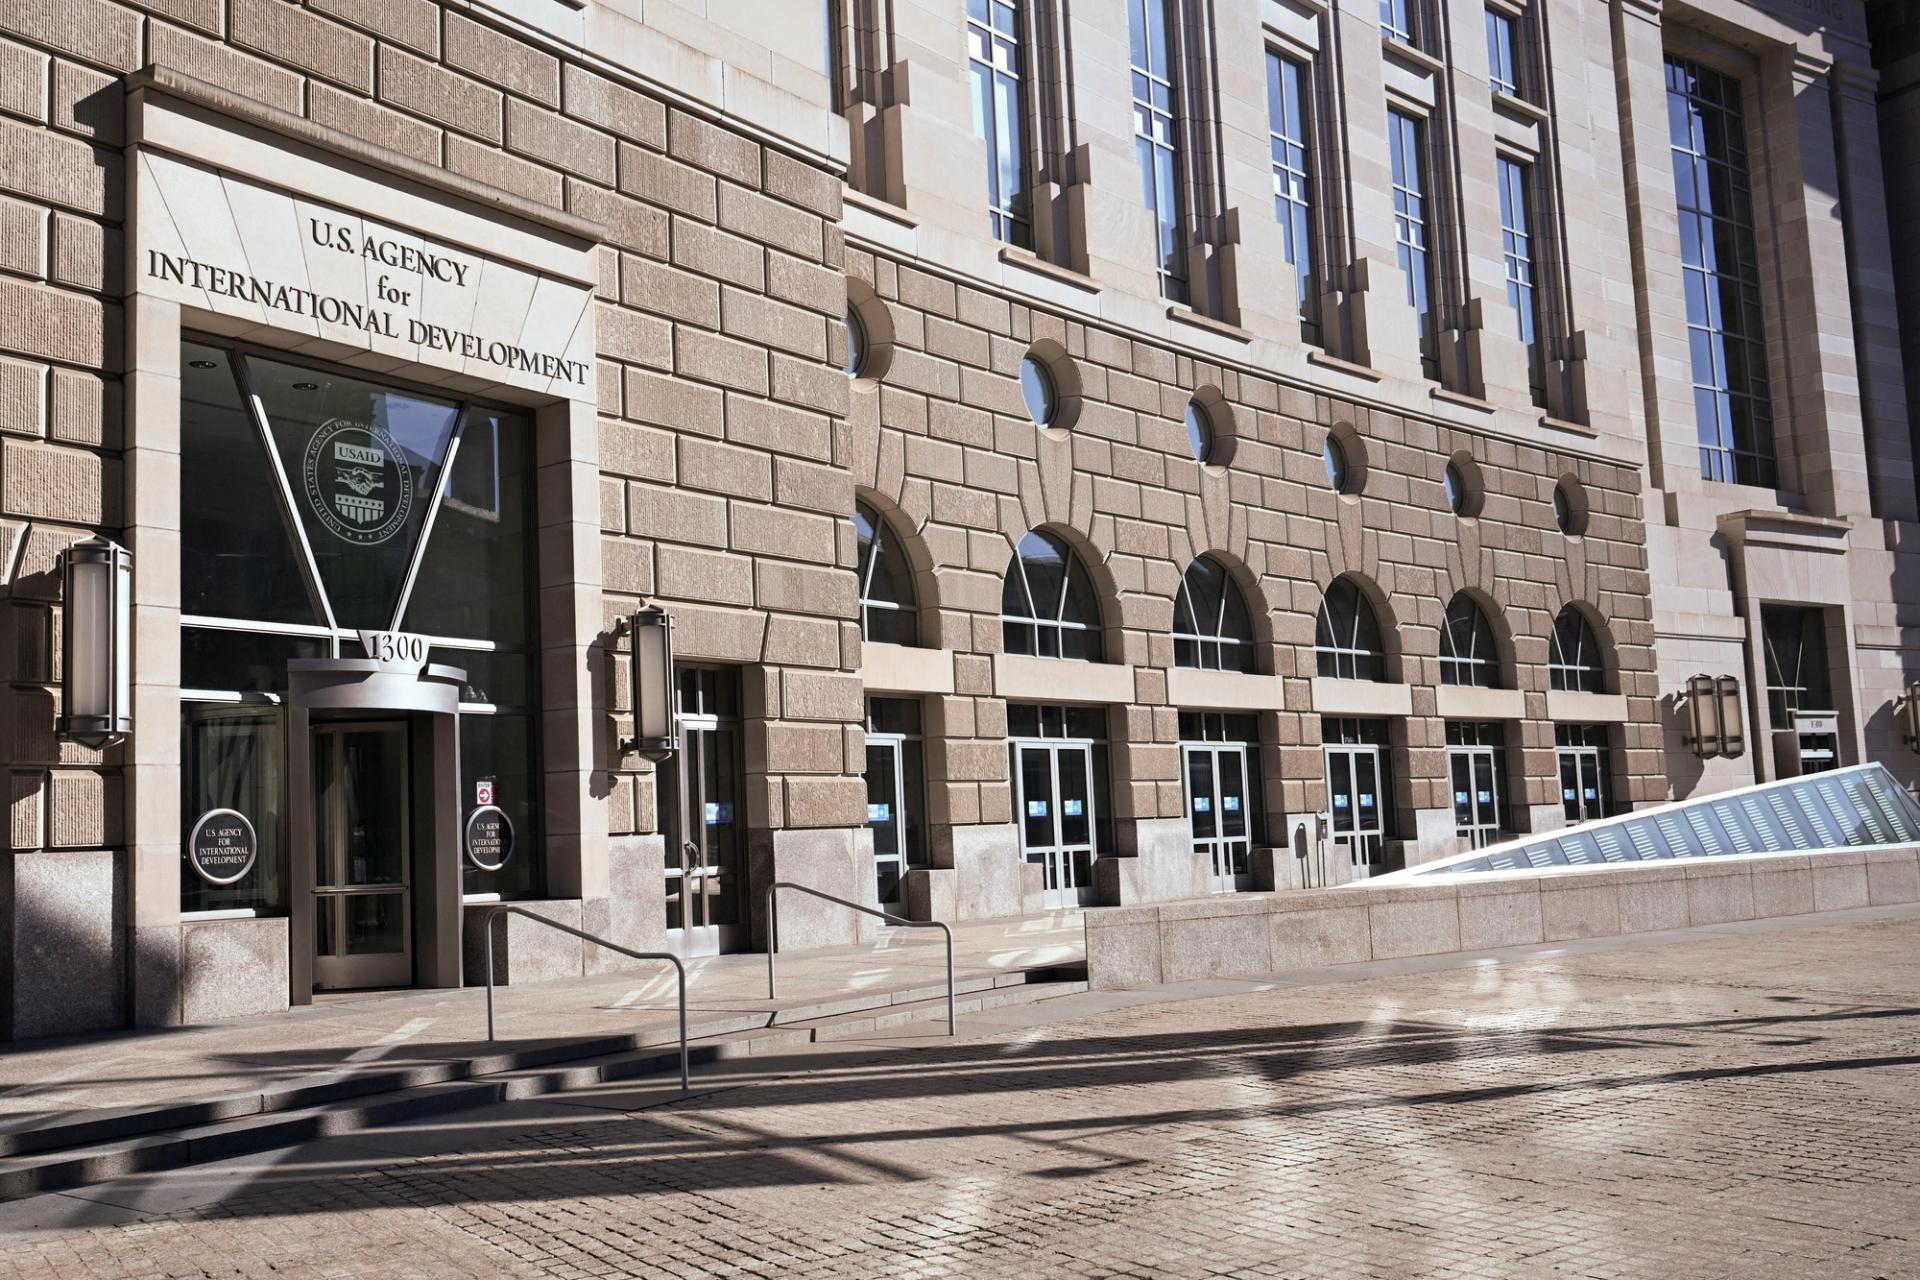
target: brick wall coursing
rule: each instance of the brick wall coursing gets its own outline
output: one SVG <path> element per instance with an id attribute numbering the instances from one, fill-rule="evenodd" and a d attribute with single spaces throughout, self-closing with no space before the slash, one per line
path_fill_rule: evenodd
<path id="1" fill-rule="evenodd" d="M 857 688 L 847 674 L 858 661 L 849 542 L 843 526 L 853 500 L 841 453 L 847 382 L 828 361 L 829 335 L 844 307 L 837 179 L 756 142 L 427 0 L 180 0 L 139 6 L 104 0 L 20 0 L 0 6 L 0 406 L 0 566 L 19 566 L 7 593 L 5 725 L 14 848 L 117 838 L 118 776 L 60 768 L 100 764 L 98 754 L 53 739 L 57 676 L 43 654 L 59 640 L 52 558 L 61 546 L 119 521 L 123 214 L 121 76 L 156 61 L 347 134 L 604 225 L 599 314 L 605 610 L 610 625 L 644 595 L 684 607 L 678 638 L 683 657 L 745 663 L 749 820 L 757 826 L 848 826 L 864 821 Z M 650 772 L 635 769 L 610 780 L 614 834 L 654 827 Z M 623 665 L 609 672 L 616 718 L 626 706 Z M 842 682 L 832 698 L 801 683 L 815 673 Z"/>
<path id="2" fill-rule="evenodd" d="M 1310 709 L 1316 609 L 1331 578 L 1353 572 L 1380 593 L 1395 677 L 1413 686 L 1414 714 L 1404 725 L 1397 799 L 1402 836 L 1412 836 L 1412 808 L 1448 809 L 1443 722 L 1436 717 L 1440 621 L 1455 591 L 1475 593 L 1507 650 L 1504 679 L 1527 694 L 1527 717 L 1513 738 L 1528 805 L 1559 802 L 1552 722 L 1545 720 L 1550 634 L 1560 606 L 1578 602 L 1599 618 L 1609 663 L 1632 710 L 1615 766 L 1629 799 L 1642 804 L 1664 794 L 1647 568 L 1637 474 L 1632 468 L 1505 441 L 1310 393 L 1246 369 L 1225 367 L 856 248 L 848 252 L 848 274 L 894 342 L 883 377 L 852 395 L 854 473 L 864 495 L 917 543 L 924 643 L 956 649 L 957 693 L 934 701 L 929 748 L 930 811 L 936 824 L 1011 821 L 1004 701 L 991 696 L 990 656 L 1001 650 L 1000 585 L 1015 543 L 1028 529 L 1050 526 L 1077 546 L 1103 595 L 1110 660 L 1136 665 L 1136 703 L 1114 710 L 1114 807 L 1119 818 L 1176 818 L 1184 814 L 1176 710 L 1166 698 L 1175 594 L 1187 563 L 1206 552 L 1229 564 L 1256 620 L 1260 670 L 1283 677 L 1288 712 L 1261 717 L 1267 805 L 1296 813 L 1324 806 L 1319 716 Z M 1017 380 L 1021 358 L 1037 347 L 1082 395 L 1069 429 L 1038 429 L 1027 416 Z M 1365 453 L 1366 483 L 1358 499 L 1335 496 L 1325 482 L 1321 446 L 1334 424 L 1352 426 Z M 1214 404 L 1215 434 L 1232 434 L 1230 465 L 1201 467 L 1189 453 L 1181 414 L 1196 392 Z M 1468 454 L 1485 486 L 1484 508 L 1468 522 L 1445 509 L 1441 477 L 1448 458 Z M 1570 540 L 1554 525 L 1550 502 L 1556 481 L 1569 474 L 1584 486 L 1592 511 L 1584 537 Z"/>

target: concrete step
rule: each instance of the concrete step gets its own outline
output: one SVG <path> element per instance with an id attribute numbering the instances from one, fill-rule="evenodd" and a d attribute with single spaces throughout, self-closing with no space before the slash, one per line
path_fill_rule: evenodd
<path id="1" fill-rule="evenodd" d="M 480 1041 L 472 1054 L 388 1069 L 326 1074 L 268 1090 L 165 1106 L 41 1117 L 42 1123 L 15 1125 L 0 1135 L 0 1200 L 103 1182 L 126 1176 L 284 1148 L 312 1140 L 506 1101 L 531 1098 L 618 1081 L 679 1074 L 677 1037 L 651 1030 L 631 1035 L 548 1040 L 500 1051 Z M 730 1058 L 789 1051 L 814 1043 L 872 1035 L 882 1028 L 946 1016 L 945 985 L 796 1003 L 775 1013 L 751 1011 L 689 1017 L 689 1068 Z M 964 981 L 956 1006 L 961 1014 L 1085 991 L 1084 974 L 1031 982 L 1022 970 Z M 677 1079 L 659 1096 L 665 1102 L 677 1097 Z"/>
<path id="2" fill-rule="evenodd" d="M 886 1029 L 921 1020 L 944 1020 L 947 1015 L 947 1001 L 944 991 L 936 998 L 895 1004 L 883 1009 L 843 1013 L 812 1020 L 806 1024 L 814 1043 L 868 1037 Z M 959 996 L 955 1002 L 957 1016 L 1018 1004 L 1025 1004 L 1082 992 L 1088 988 L 1083 980 L 1006 986 Z"/>

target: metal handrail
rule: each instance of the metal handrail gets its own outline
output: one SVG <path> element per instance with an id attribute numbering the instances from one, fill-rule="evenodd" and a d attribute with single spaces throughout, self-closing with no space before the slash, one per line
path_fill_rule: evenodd
<path id="1" fill-rule="evenodd" d="M 679 1047 L 681 1085 L 683 1095 L 689 1093 L 687 1021 L 687 979 L 685 967 L 680 958 L 670 953 L 635 951 L 515 905 L 500 905 L 488 911 L 484 920 L 486 979 L 487 1037 L 489 1043 L 495 1040 L 493 937 L 492 925 L 496 918 L 509 914 L 516 914 L 635 959 L 667 961 L 675 967 L 678 980 Z"/>
<path id="2" fill-rule="evenodd" d="M 957 1035 L 956 996 L 953 934 L 950 926 L 938 921 L 915 921 L 828 894 L 812 887 L 792 882 L 775 882 L 768 887 L 766 898 L 768 925 L 768 962 L 769 1000 L 775 999 L 775 954 L 777 947 L 777 920 L 775 908 L 776 890 L 787 889 L 798 891 L 880 919 L 896 926 L 939 928 L 945 936 L 948 997 L 949 1035 Z"/>

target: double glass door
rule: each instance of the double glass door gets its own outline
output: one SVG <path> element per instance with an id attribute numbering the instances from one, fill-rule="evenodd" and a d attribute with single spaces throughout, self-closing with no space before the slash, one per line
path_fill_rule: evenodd
<path id="1" fill-rule="evenodd" d="M 867 706 L 865 786 L 867 803 L 867 825 L 873 835 L 878 904 L 896 907 L 902 903 L 902 883 L 908 870 L 926 865 L 926 837 L 923 814 L 924 773 L 920 707 L 913 699 L 869 698 Z"/>
<path id="2" fill-rule="evenodd" d="M 660 770 L 660 811 L 668 815 L 665 866 L 666 923 L 671 947 L 683 955 L 702 955 L 737 949 L 745 943 L 743 902 L 745 825 L 737 673 L 711 668 L 691 668 L 680 671 L 679 692 L 681 747 Z"/>
<path id="3" fill-rule="evenodd" d="M 1248 749 L 1242 744 L 1188 744 L 1184 746 L 1187 803 L 1194 849 L 1207 857 L 1214 892 L 1251 889 L 1251 839 Z"/>
<path id="4" fill-rule="evenodd" d="M 1016 741 L 1013 746 L 1016 795 L 1025 861 L 1044 867 L 1045 905 L 1050 908 L 1090 905 L 1095 897 L 1091 868 L 1096 855 L 1092 746 L 1088 743 Z"/>
<path id="5" fill-rule="evenodd" d="M 410 778 L 407 725 L 403 722 L 355 723 L 317 726 L 313 731 L 315 818 L 315 989 L 349 989 L 409 985 L 412 980 Z"/>
<path id="6" fill-rule="evenodd" d="M 1456 830 L 1475 850 L 1497 842 L 1501 827 L 1500 781 L 1495 749 L 1491 747 L 1449 747 L 1448 756 Z"/>
<path id="7" fill-rule="evenodd" d="M 1383 748 L 1373 745 L 1327 745 L 1325 749 L 1331 842 L 1350 858 L 1356 877 L 1371 876 L 1384 868 L 1385 855 Z"/>
<path id="8" fill-rule="evenodd" d="M 1590 747 L 1563 747 L 1557 752 L 1565 817 L 1569 823 L 1587 822 L 1606 816 L 1605 780 L 1600 750 Z"/>

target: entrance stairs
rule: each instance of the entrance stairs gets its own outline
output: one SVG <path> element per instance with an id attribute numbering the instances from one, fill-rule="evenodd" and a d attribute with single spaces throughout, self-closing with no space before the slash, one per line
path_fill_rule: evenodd
<path id="1" fill-rule="evenodd" d="M 678 1097 L 679 1046 L 674 1032 L 657 1024 L 635 1033 L 445 1046 L 432 1059 L 397 1066 L 325 1070 L 247 1091 L 152 1105 L 27 1114 L 0 1121 L 0 1200 L 100 1183 L 122 1177 L 292 1147 L 313 1140 L 617 1081 L 659 1079 L 661 1102 Z M 688 1032 L 693 1094 L 702 1092 L 699 1068 L 723 1059 L 794 1051 L 813 1044 L 881 1037 L 947 1016 L 947 986 L 944 981 L 785 1002 L 770 1010 L 695 1009 L 689 1012 Z M 960 976 L 956 985 L 956 1008 L 960 1016 L 1079 993 L 1088 989 L 1083 961 Z"/>

